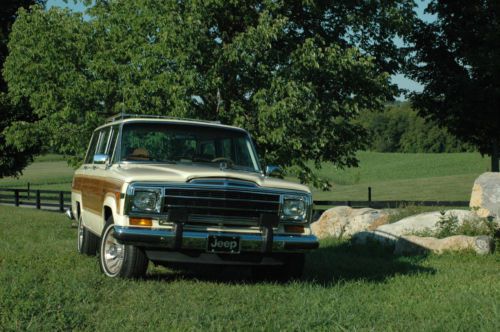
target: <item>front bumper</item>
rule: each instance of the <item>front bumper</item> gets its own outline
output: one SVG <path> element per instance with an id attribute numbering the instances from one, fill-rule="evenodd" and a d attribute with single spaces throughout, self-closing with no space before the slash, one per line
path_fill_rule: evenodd
<path id="1" fill-rule="evenodd" d="M 205 232 L 184 231 L 180 230 L 156 229 L 139 228 L 119 226 L 114 225 L 114 236 L 120 243 L 138 246 L 148 249 L 161 249 L 179 251 L 191 250 L 200 251 L 207 251 L 208 236 L 213 235 L 235 236 L 240 238 L 240 243 L 241 253 L 299 253 L 318 248 L 319 244 L 318 239 L 313 235 L 278 235 L 266 236 L 261 234 Z"/>

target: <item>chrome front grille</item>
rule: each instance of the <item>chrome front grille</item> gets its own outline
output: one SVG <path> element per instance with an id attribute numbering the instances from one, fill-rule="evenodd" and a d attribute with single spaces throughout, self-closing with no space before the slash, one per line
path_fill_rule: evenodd
<path id="1" fill-rule="evenodd" d="M 280 206 L 280 195 L 278 194 L 261 192 L 210 188 L 166 188 L 164 199 L 164 212 L 168 212 L 169 209 L 176 208 L 185 209 L 189 216 L 189 222 L 195 224 L 204 224 L 208 225 L 213 224 L 256 225 L 262 213 L 278 215 Z"/>

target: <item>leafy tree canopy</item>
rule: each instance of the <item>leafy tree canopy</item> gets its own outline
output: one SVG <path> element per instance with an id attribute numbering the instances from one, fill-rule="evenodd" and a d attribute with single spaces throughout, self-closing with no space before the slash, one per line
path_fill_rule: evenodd
<path id="1" fill-rule="evenodd" d="M 495 0 L 457 0 L 453 1 L 433 0 L 428 5 L 427 12 L 436 15 L 436 20 L 430 23 L 419 21 L 411 38 L 414 43 L 412 64 L 409 70 L 410 76 L 425 86 L 423 93 L 413 93 L 412 98 L 414 106 L 423 116 L 436 122 L 461 139 L 477 147 L 481 153 L 492 155 L 492 170 L 498 171 L 498 143 L 500 139 L 500 82 L 498 78 L 500 74 L 500 2 Z"/>
<path id="2" fill-rule="evenodd" d="M 13 100 L 20 101 L 27 98 L 39 120 L 32 124 L 32 128 L 41 128 L 59 152 L 81 159 L 92 130 L 106 117 L 119 112 L 168 115 L 220 120 L 225 123 L 241 126 L 250 131 L 265 162 L 279 164 L 289 169 L 296 169 L 301 180 L 325 188 L 329 188 L 306 163 L 312 159 L 319 168 L 321 162 L 330 161 L 341 167 L 356 165 L 355 152 L 364 145 L 365 129 L 352 120 L 364 109 L 381 109 L 385 101 L 392 98 L 397 89 L 389 83 L 389 75 L 399 70 L 404 54 L 394 45 L 394 36 L 407 36 L 412 23 L 414 1 L 405 0 L 337 1 L 229 1 L 222 0 L 200 1 L 100 1 L 88 9 L 86 20 L 80 15 L 61 9 L 22 11 L 14 27 L 10 43 L 10 54 L 4 70 Z M 14 124 L 15 131 L 23 130 Z"/>
<path id="3" fill-rule="evenodd" d="M 7 95 L 7 86 L 4 79 L 0 74 L 0 177 L 18 175 L 32 160 L 32 156 L 39 151 L 39 145 L 36 137 L 23 137 L 22 140 L 23 145 L 21 149 L 13 145 L 6 142 L 4 131 L 13 121 L 29 121 L 34 120 L 28 105 L 22 101 L 17 103 L 17 105 L 13 105 Z M 8 50 L 7 43 L 12 26 L 16 18 L 16 14 L 19 8 L 27 8 L 31 5 L 36 4 L 43 6 L 46 0 L 3 0 L 0 6 L 0 69 L 1 69 L 8 54 Z"/>

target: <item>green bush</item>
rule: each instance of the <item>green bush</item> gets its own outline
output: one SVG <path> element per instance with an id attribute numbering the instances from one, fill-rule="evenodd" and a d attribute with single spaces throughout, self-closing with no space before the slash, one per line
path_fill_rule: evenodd
<path id="1" fill-rule="evenodd" d="M 438 230 L 436 234 L 436 237 L 441 238 L 450 237 L 448 236 L 458 235 L 457 231 L 459 228 L 459 221 L 458 217 L 452 214 L 448 216 L 445 215 L 445 211 L 441 211 L 441 215 L 440 220 L 437 225 L 438 226 Z"/>
<path id="2" fill-rule="evenodd" d="M 496 233 L 499 229 L 500 225 L 495 220 L 487 218 L 479 218 L 471 220 L 466 219 L 460 224 L 458 217 L 454 215 L 445 216 L 444 211 L 441 211 L 442 215 L 438 224 L 438 230 L 434 236 L 438 238 L 443 238 L 455 235 L 463 235 L 474 236 L 485 235 L 495 237 Z"/>

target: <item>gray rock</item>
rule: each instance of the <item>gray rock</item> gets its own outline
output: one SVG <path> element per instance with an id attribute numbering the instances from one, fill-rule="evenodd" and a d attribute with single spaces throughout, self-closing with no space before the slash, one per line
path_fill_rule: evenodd
<path id="1" fill-rule="evenodd" d="M 419 214 L 405 218 L 397 222 L 380 226 L 375 230 L 398 236 L 417 234 L 419 233 L 428 232 L 432 233 L 438 231 L 438 223 L 444 218 L 456 217 L 459 225 L 465 221 L 463 220 L 477 220 L 478 218 L 474 212 L 466 210 L 447 210 L 444 215 L 437 211 Z"/>
<path id="2" fill-rule="evenodd" d="M 476 210 L 476 213 L 481 217 L 500 217 L 500 173 L 487 172 L 482 174 L 475 180 L 471 194 L 470 207 Z"/>
<path id="3" fill-rule="evenodd" d="M 475 239 L 474 249 L 477 254 L 484 255 L 492 253 L 495 251 L 495 243 L 494 239 L 488 236 L 476 236 Z"/>
<path id="4" fill-rule="evenodd" d="M 338 206 L 330 209 L 324 212 L 319 219 L 319 220 L 311 224 L 312 231 L 318 238 L 335 237 L 340 238 L 345 237 L 349 237 L 356 233 L 368 230 L 374 230 L 379 226 L 385 224 L 388 220 L 388 214 L 381 210 L 377 210 L 369 208 L 356 209 L 346 206 Z"/>
<path id="5" fill-rule="evenodd" d="M 392 234 L 376 230 L 374 231 L 367 231 L 359 232 L 353 235 L 351 239 L 351 243 L 358 245 L 365 245 L 371 243 L 377 243 L 386 246 L 394 245 L 399 238 Z"/>
<path id="6" fill-rule="evenodd" d="M 459 251 L 472 250 L 480 255 L 485 255 L 494 252 L 495 248 L 495 242 L 491 237 L 485 236 L 478 236 L 474 237 L 461 235 L 451 236 L 443 239 L 439 239 L 432 237 L 422 237 L 409 235 L 399 237 L 392 234 L 376 230 L 372 231 L 361 232 L 353 235 L 351 242 L 358 245 L 366 245 L 372 243 L 376 243 L 385 246 L 394 246 L 394 255 L 419 255 L 429 253 L 441 254 L 447 251 Z"/>
<path id="7" fill-rule="evenodd" d="M 494 243 L 493 239 L 487 236 L 480 236 L 474 237 L 461 235 L 458 235 L 440 239 L 432 237 L 404 236 L 399 238 L 395 245 L 394 254 L 397 255 L 416 255 L 430 252 L 438 254 L 441 254 L 447 251 L 459 251 L 472 250 L 481 255 L 492 253 L 494 250 Z"/>

